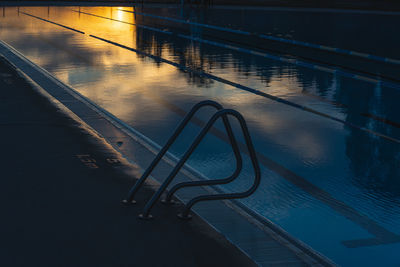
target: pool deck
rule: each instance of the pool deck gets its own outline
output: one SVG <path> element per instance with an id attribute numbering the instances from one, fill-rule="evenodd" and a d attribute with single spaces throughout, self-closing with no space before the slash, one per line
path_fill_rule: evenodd
<path id="1" fill-rule="evenodd" d="M 0 108 L 2 177 L 1 182 L 1 207 L 3 215 L 0 225 L 1 233 L 1 266 L 126 266 L 130 265 L 145 266 L 254 266 L 254 262 L 197 216 L 189 222 L 179 220 L 171 210 L 180 208 L 174 207 L 157 211 L 162 219 L 150 221 L 139 220 L 136 216 L 143 206 L 143 199 L 149 198 L 153 192 L 152 185 L 146 185 L 138 196 L 139 205 L 128 207 L 121 205 L 120 201 L 127 191 L 138 171 L 134 165 L 130 164 L 100 138 L 58 109 L 45 98 L 39 94 L 1 58 L 0 63 Z"/>
<path id="2" fill-rule="evenodd" d="M 16 52 L 2 46 L 0 62 L 0 107 L 1 143 L 2 181 L 1 192 L 3 216 L 0 224 L 2 240 L 1 245 L 2 256 L 1 263 L 5 266 L 54 266 L 111 266 L 251 266 L 255 265 L 272 266 L 331 266 L 331 263 L 300 250 L 289 241 L 270 230 L 261 229 L 222 202 L 213 205 L 199 206 L 191 221 L 181 221 L 176 215 L 182 206 L 168 206 L 156 205 L 153 211 L 157 218 L 148 222 L 137 218 L 144 205 L 154 192 L 157 183 L 153 181 L 146 184 L 137 197 L 138 205 L 122 206 L 121 201 L 142 170 L 138 166 L 124 158 L 119 152 L 130 152 L 128 144 L 134 142 L 123 132 L 93 110 L 88 108 L 89 104 L 61 89 L 64 85 L 36 67 Z M 117 143 L 124 143 L 118 153 L 109 141 Z M 136 156 L 139 162 L 142 157 L 146 157 L 144 153 Z M 103 129 L 109 135 L 105 136 L 99 134 Z M 91 126 L 84 121 L 91 121 Z"/>

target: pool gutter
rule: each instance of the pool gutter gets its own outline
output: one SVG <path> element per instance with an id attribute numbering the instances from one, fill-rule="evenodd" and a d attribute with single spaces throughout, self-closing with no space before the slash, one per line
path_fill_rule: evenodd
<path id="1" fill-rule="evenodd" d="M 72 88 L 60 81 L 45 70 L 33 63 L 16 50 L 4 42 L 0 40 L 0 52 L 6 59 L 22 76 L 32 84 L 34 88 L 71 117 L 77 120 L 89 130 L 104 138 L 111 146 L 122 154 L 128 161 L 132 162 L 132 158 L 127 154 L 127 150 L 122 149 L 115 143 L 115 136 L 131 142 L 135 142 L 147 149 L 153 155 L 158 152 L 160 146 L 130 126 L 126 124 L 82 95 Z M 223 229 L 227 225 L 220 221 L 215 222 L 211 216 L 217 214 L 223 209 L 237 225 L 240 230 L 244 229 L 258 237 L 262 232 L 290 250 L 303 262 L 311 266 L 336 266 L 331 260 L 317 252 L 299 240 L 295 238 L 278 226 L 247 207 L 238 201 L 224 201 L 217 205 L 209 205 L 205 207 L 194 208 L 194 212 L 204 219 L 209 225 L 224 235 L 227 239 L 260 265 L 264 265 L 262 255 L 252 254 L 252 250 L 246 247 L 245 243 L 236 242 L 236 237 Z M 203 175 L 187 164 L 182 172 L 183 179 L 189 179 L 193 180 L 206 179 Z M 177 159 L 170 153 L 164 161 L 165 165 L 174 165 Z M 200 189 L 219 193 L 219 189 L 212 187 Z M 186 198 L 182 195 L 177 196 L 183 202 Z M 41 86 L 37 81 L 41 75 Z M 159 183 L 154 177 L 152 183 Z"/>

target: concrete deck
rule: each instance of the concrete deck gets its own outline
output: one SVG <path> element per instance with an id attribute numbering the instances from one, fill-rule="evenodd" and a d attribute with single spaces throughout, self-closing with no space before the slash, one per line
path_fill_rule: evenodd
<path id="1" fill-rule="evenodd" d="M 2 216 L 0 223 L 0 265 L 5 266 L 199 266 L 250 266 L 255 265 L 250 259 L 197 216 L 190 223 L 179 220 L 171 210 L 180 207 L 161 208 L 157 213 L 162 214 L 162 219 L 150 222 L 138 220 L 136 216 L 145 202 L 139 200 L 148 199 L 154 191 L 148 184 L 140 193 L 138 206 L 125 207 L 120 204 L 121 198 L 125 195 L 137 172 L 136 167 L 128 163 L 105 142 L 81 127 L 79 123 L 64 114 L 37 92 L 1 58 L 0 65 L 0 92 L 1 166 L 0 193 Z"/>
<path id="2" fill-rule="evenodd" d="M 8 266 L 31 265 L 46 266 L 56 262 L 66 266 L 74 265 L 91 266 L 129 265 L 152 266 L 250 266 L 256 264 L 264 266 L 331 266 L 335 264 L 305 245 L 289 236 L 281 229 L 267 220 L 257 220 L 238 204 L 220 202 L 205 202 L 195 206 L 193 211 L 197 214 L 192 221 L 180 221 L 176 215 L 181 206 L 169 207 L 157 205 L 152 213 L 157 219 L 150 221 L 138 220 L 137 216 L 152 194 L 158 177 L 164 177 L 171 167 L 167 161 L 162 161 L 152 180 L 140 193 L 137 206 L 124 207 L 119 203 L 141 171 L 140 167 L 146 167 L 153 158 L 157 147 L 137 132 L 36 65 L 4 42 L 0 42 L 0 52 L 10 63 L 1 62 L 0 75 L 1 140 L 3 169 L 2 204 L 6 215 L 1 223 L 3 260 Z M 177 182 L 202 178 L 186 168 L 177 176 Z M 189 191 L 178 195 L 179 199 L 186 201 L 195 194 L 211 193 L 202 188 L 196 188 L 197 192 Z M 139 167 L 128 163 L 121 154 Z"/>

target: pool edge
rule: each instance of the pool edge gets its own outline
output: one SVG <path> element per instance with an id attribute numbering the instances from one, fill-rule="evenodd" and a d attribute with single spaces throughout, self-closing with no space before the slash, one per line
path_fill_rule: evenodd
<path id="1" fill-rule="evenodd" d="M 293 251 L 297 251 L 296 255 L 300 258 L 307 264 L 311 266 L 337 266 L 332 261 L 325 256 L 319 253 L 301 241 L 293 237 L 283 229 L 267 219 L 259 217 L 255 217 L 256 214 L 251 214 L 248 208 L 236 201 L 224 201 L 227 206 L 245 218 L 253 225 L 280 242 Z M 137 136 L 138 132 L 93 102 L 82 95 L 71 87 L 62 82 L 42 68 L 32 62 L 11 46 L 0 40 L 0 44 L 11 53 L 27 64 L 46 75 L 50 81 L 56 83 L 64 88 L 65 92 L 71 95 L 77 100 L 81 102 L 104 118 L 120 130 L 126 133 L 134 139 L 133 134 L 143 142 L 143 138 L 147 138 L 151 142 L 153 141 L 145 136 Z M 74 120 L 78 121 L 80 125 L 84 126 L 83 128 L 103 139 L 124 158 L 131 162 L 123 153 L 104 136 L 97 131 L 66 106 L 53 96 L 44 88 L 37 83 L 27 74 L 12 62 L 7 56 L 0 52 L 0 53 L 17 71 L 22 77 L 32 84 L 36 91 L 48 99 L 53 104 L 57 106 L 60 110 L 64 112 Z M 253 260 L 255 259 L 245 251 L 227 236 L 223 234 L 227 240 Z M 186 166 L 185 171 L 196 178 L 200 175 L 193 168 Z M 222 232 L 211 223 L 198 212 L 194 211 L 198 215 L 214 229 L 220 233 Z M 156 149 L 153 144 L 149 143 L 149 148 Z M 154 177 L 152 182 L 159 183 Z"/>

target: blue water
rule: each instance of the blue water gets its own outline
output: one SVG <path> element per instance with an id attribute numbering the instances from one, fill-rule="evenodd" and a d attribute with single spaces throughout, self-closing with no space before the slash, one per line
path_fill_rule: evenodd
<path id="1" fill-rule="evenodd" d="M 400 175 L 399 171 L 400 149 L 399 87 L 361 80 L 260 57 L 179 38 L 119 22 L 138 23 L 154 26 L 154 21 L 121 10 L 132 10 L 132 7 L 21 7 L 20 11 L 85 32 L 84 35 L 18 12 L 16 8 L 6 8 L 0 18 L 0 38 L 14 47 L 30 59 L 159 144 L 163 144 L 182 117 L 173 108 L 189 110 L 192 105 L 204 99 L 212 99 L 241 112 L 247 120 L 262 167 L 262 183 L 254 195 L 242 202 L 340 265 L 347 266 L 399 266 L 400 234 Z M 203 16 L 203 23 L 226 23 L 229 27 L 268 32 L 311 42 L 398 58 L 399 38 L 393 25 L 400 25 L 400 16 L 384 15 L 305 12 L 213 9 L 192 14 L 175 8 L 149 8 L 142 11 L 160 15 L 197 19 Z M 234 158 L 228 145 L 216 136 L 209 135 L 190 160 L 189 164 L 210 178 L 225 176 L 233 170 Z M 183 72 L 173 66 L 93 38 L 90 34 L 196 69 L 309 108 L 318 114 L 296 108 L 215 80 Z M 227 191 L 240 190 L 251 184 L 253 174 L 246 155 L 244 174 L 234 183 L 222 188 Z M 186 131 L 187 135 L 171 150 L 174 154 L 181 155 L 200 128 L 192 124 Z M 88 13 L 118 20 L 114 21 L 72 11 L 80 10 Z M 364 239 L 351 247 L 343 241 Z M 201 37 L 202 28 L 194 28 L 192 34 Z M 368 39 L 385 40 L 374 45 L 364 41 Z M 206 111 L 198 116 L 205 122 L 210 112 Z M 340 122 L 329 119 L 325 115 L 342 120 Z M 364 76 L 376 79 L 372 72 Z M 375 239 L 372 244 L 364 240 Z"/>

